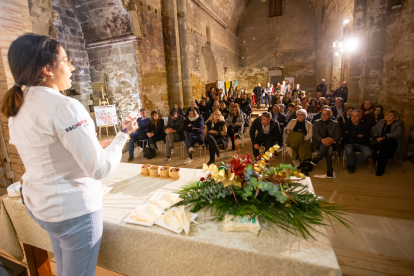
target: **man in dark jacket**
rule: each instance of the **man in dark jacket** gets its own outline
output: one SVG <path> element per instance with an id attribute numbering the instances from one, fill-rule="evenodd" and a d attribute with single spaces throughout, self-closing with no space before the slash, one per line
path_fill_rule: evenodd
<path id="1" fill-rule="evenodd" d="M 326 97 L 327 85 L 325 83 L 325 79 L 322 79 L 322 80 L 321 84 L 318 85 L 316 89 L 317 92 L 320 92 L 322 97 Z"/>
<path id="2" fill-rule="evenodd" d="M 143 147 L 144 143 L 141 141 L 148 139 L 148 136 L 149 128 L 151 124 L 151 119 L 147 117 L 146 111 L 145 108 L 141 108 L 140 111 L 140 116 L 137 120 L 138 124 L 138 128 L 137 131 L 130 134 L 129 145 L 129 155 L 128 162 L 132 161 L 134 158 L 134 153 L 135 143 L 138 143 L 138 146 Z"/>
<path id="3" fill-rule="evenodd" d="M 364 162 L 368 158 L 372 155 L 372 151 L 369 146 L 370 136 L 370 132 L 369 127 L 365 125 L 363 121 L 361 121 L 362 115 L 362 111 L 359 109 L 354 109 L 351 113 L 351 121 L 346 122 L 342 128 L 342 135 L 343 139 L 342 144 L 343 145 L 348 162 L 347 167 L 349 173 L 351 174 L 355 172 L 356 166 Z M 355 162 L 353 155 L 355 150 L 361 152 L 361 153 Z"/>
<path id="4" fill-rule="evenodd" d="M 207 96 L 209 99 L 210 103 L 213 103 L 214 102 L 214 98 L 215 90 L 213 87 L 210 87 L 210 89 L 207 94 Z"/>
<path id="5" fill-rule="evenodd" d="M 288 122 L 287 123 L 286 115 L 280 113 L 280 109 L 279 105 L 275 104 L 276 105 L 273 105 L 271 113 L 272 120 L 273 120 L 276 122 L 278 122 L 280 127 L 281 133 L 284 133 L 284 129 L 286 126 Z"/>
<path id="6" fill-rule="evenodd" d="M 257 109 L 260 109 L 260 106 L 262 99 L 263 101 L 262 96 L 263 98 L 264 89 L 262 88 L 260 83 L 258 83 L 256 87 L 255 87 L 253 91 L 255 95 L 255 97 L 257 104 Z"/>
<path id="7" fill-rule="evenodd" d="M 295 89 L 292 91 L 292 95 L 295 94 L 297 94 L 299 98 L 301 98 L 301 94 L 302 90 L 301 91 L 300 86 L 301 85 L 297 84 Z"/>
<path id="8" fill-rule="evenodd" d="M 196 106 L 195 100 L 194 102 L 193 100 L 190 104 L 190 106 L 187 110 L 185 114 L 185 117 L 188 118 L 189 116 L 190 111 L 192 110 L 196 110 L 196 112 L 199 116 L 200 115 L 200 111 L 199 110 Z"/>
<path id="9" fill-rule="evenodd" d="M 189 164 L 193 162 L 192 155 L 195 151 L 194 147 L 195 143 L 203 144 L 204 117 L 198 115 L 196 110 L 190 110 L 188 119 L 187 117 L 184 124 L 184 129 L 185 143 L 187 147 L 188 157 L 184 164 Z"/>
<path id="10" fill-rule="evenodd" d="M 282 146 L 283 142 L 283 137 L 278 123 L 271 119 L 271 114 L 268 112 L 264 112 L 261 116 L 254 121 L 250 129 L 250 135 L 253 147 L 253 153 L 256 158 L 259 154 L 259 148 L 263 143 L 266 151 L 271 147 L 276 144 Z"/>
<path id="11" fill-rule="evenodd" d="M 341 97 L 343 99 L 343 103 L 347 103 L 347 98 L 348 92 L 347 81 L 344 81 L 341 86 L 341 87 L 337 89 L 334 93 L 334 97 Z"/>
<path id="12" fill-rule="evenodd" d="M 333 178 L 333 171 L 332 160 L 334 148 L 338 145 L 341 139 L 341 134 L 338 122 L 331 119 L 331 115 L 332 113 L 328 106 L 323 106 L 321 113 L 321 119 L 316 120 L 313 125 L 312 130 L 313 130 L 312 147 L 314 151 L 318 151 L 318 155 L 312 160 L 311 164 L 316 165 L 321 160 L 325 157 L 326 161 L 327 169 L 327 178 Z"/>
<path id="13" fill-rule="evenodd" d="M 180 115 L 178 115 L 177 110 L 173 109 L 170 113 L 170 118 L 169 116 L 168 121 L 165 132 L 167 134 L 166 137 L 166 159 L 163 161 L 166 163 L 170 161 L 171 161 L 171 155 L 175 153 L 174 142 L 179 142 L 183 140 L 184 140 L 184 125 L 185 117 Z"/>
<path id="14" fill-rule="evenodd" d="M 347 116 L 344 113 L 345 108 L 343 104 L 343 99 L 341 97 L 337 97 L 335 100 L 335 105 L 332 109 L 332 114 L 335 118 L 339 118 L 343 115 Z"/>
<path id="15" fill-rule="evenodd" d="M 322 111 L 323 109 L 327 108 L 331 111 L 330 107 L 327 105 L 323 105 L 320 112 L 314 116 L 311 123 L 314 124 L 315 121 L 319 119 L 321 119 L 322 115 L 321 117 Z M 330 118 L 331 120 L 335 120 L 337 119 L 333 116 L 332 112 L 331 114 L 332 114 Z"/>

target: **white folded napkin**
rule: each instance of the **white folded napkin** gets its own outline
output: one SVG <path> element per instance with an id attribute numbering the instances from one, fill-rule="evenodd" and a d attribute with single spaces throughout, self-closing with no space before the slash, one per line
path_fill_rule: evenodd
<path id="1" fill-rule="evenodd" d="M 132 211 L 130 218 L 135 221 L 145 224 L 152 225 L 157 219 L 161 218 L 162 212 L 160 209 L 155 206 L 151 204 L 147 204 L 149 205 L 142 205 L 138 206 L 136 210 Z"/>
<path id="2" fill-rule="evenodd" d="M 19 181 L 12 184 L 7 188 L 7 192 L 9 197 L 19 197 L 21 196 L 20 191 L 21 186 L 22 188 L 20 181 Z"/>
<path id="3" fill-rule="evenodd" d="M 187 235 L 190 230 L 190 224 L 192 216 L 192 213 L 184 211 L 184 206 L 180 206 L 180 207 L 175 208 L 168 211 L 164 216 L 164 221 L 167 226 L 169 226 L 175 230 L 172 230 L 176 232 L 180 231 L 180 233 L 183 229 Z"/>
<path id="4" fill-rule="evenodd" d="M 167 209 L 174 205 L 175 204 L 183 200 L 182 198 L 181 198 L 177 195 L 170 192 L 166 192 L 164 193 L 159 193 L 154 195 L 149 201 L 149 203 L 160 206 L 165 209 Z"/>

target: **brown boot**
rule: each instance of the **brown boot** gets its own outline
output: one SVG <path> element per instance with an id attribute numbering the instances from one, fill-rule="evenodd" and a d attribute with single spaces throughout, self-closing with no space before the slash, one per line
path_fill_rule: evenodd
<path id="1" fill-rule="evenodd" d="M 129 156 L 128 161 L 129 162 L 130 162 L 135 159 L 134 158 L 133 156 Z"/>

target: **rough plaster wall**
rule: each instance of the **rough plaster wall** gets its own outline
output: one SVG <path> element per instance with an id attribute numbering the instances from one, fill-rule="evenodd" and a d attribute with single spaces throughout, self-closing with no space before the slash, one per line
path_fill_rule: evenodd
<path id="1" fill-rule="evenodd" d="M 105 97 L 108 98 L 110 104 L 116 106 L 118 117 L 118 124 L 120 125 L 125 116 L 132 114 L 138 115 L 138 111 L 141 106 L 139 99 L 138 80 L 138 74 L 136 62 L 136 49 L 133 41 L 119 43 L 90 48 L 88 48 L 88 52 L 90 60 L 91 75 L 95 90 L 99 90 L 100 85 L 104 85 L 106 92 Z"/>
<path id="2" fill-rule="evenodd" d="M 72 87 L 76 90 L 77 94 L 91 94 L 92 92 L 91 79 L 89 67 L 89 60 L 85 46 L 84 35 L 80 24 L 71 7 L 66 0 L 53 0 L 52 4 L 54 15 L 53 25 L 56 38 L 66 50 L 76 70 L 72 74 Z"/>
<path id="3" fill-rule="evenodd" d="M 52 6 L 50 0 L 29 0 L 28 2 L 30 14 L 30 17 L 32 25 L 32 32 L 40 35 L 44 35 L 48 36 L 52 28 L 53 23 L 52 14 Z"/>
<path id="4" fill-rule="evenodd" d="M 342 56 L 339 52 L 339 49 L 333 49 L 333 43 L 342 38 L 343 32 L 343 21 L 346 19 L 352 19 L 354 10 L 354 0 L 336 0 L 332 1 L 318 0 L 315 3 L 315 9 L 318 20 L 318 50 L 317 59 L 316 82 L 320 83 L 321 79 L 325 79 L 329 89 L 335 89 L 340 86 L 341 68 L 340 70 Z M 332 54 L 338 50 L 339 56 L 333 58 L 333 75 L 331 71 L 332 63 Z M 325 10 L 324 19 L 322 22 L 322 6 L 325 5 Z M 329 86 L 332 80 L 332 87 Z"/>
<path id="5" fill-rule="evenodd" d="M 86 43 L 100 41 L 111 38 L 129 35 L 133 34 L 133 27 L 130 14 L 123 8 L 119 0 L 70 0 L 69 3 L 73 9 L 73 11 L 81 24 L 82 29 L 85 35 L 85 39 Z"/>
<path id="6" fill-rule="evenodd" d="M 161 0 L 152 0 L 150 1 L 139 1 L 138 16 L 141 30 L 143 35 L 140 39 L 137 44 L 138 49 L 137 60 L 140 70 L 139 75 L 143 78 L 139 80 L 140 88 L 140 98 L 143 107 L 150 111 L 159 110 L 165 117 L 169 111 L 169 102 L 168 98 L 165 48 L 165 43 L 163 37 L 163 25 L 161 13 Z"/>
<path id="7" fill-rule="evenodd" d="M 308 91 L 315 90 L 316 84 L 314 80 L 315 72 L 316 46 L 317 31 L 315 14 L 309 1 L 303 0 L 288 0 L 283 1 L 283 16 L 269 17 L 269 0 L 253 0 L 246 9 L 243 15 L 238 34 L 239 44 L 239 85 L 248 90 L 252 90 L 257 82 L 267 83 L 269 79 L 268 70 L 277 67 L 283 68 L 285 77 L 295 77 L 295 84 L 301 84 L 301 88 Z"/>
<path id="8" fill-rule="evenodd" d="M 189 45 L 190 57 L 191 76 L 193 91 L 193 98 L 198 99 L 206 93 L 206 84 L 219 80 L 226 81 L 237 80 L 238 65 L 237 52 L 237 31 L 242 12 L 249 1 L 221 0 L 201 1 L 208 9 L 219 17 L 227 26 L 226 29 L 209 14 L 193 1 L 187 0 L 188 21 L 188 29 L 187 27 Z M 210 30 L 210 44 L 207 44 L 207 26 Z M 227 67 L 227 72 L 225 73 L 225 67 Z"/>
<path id="9" fill-rule="evenodd" d="M 380 94 L 379 101 L 384 106 L 386 110 L 395 109 L 401 114 L 405 124 L 407 134 L 412 134 L 414 127 L 414 95 L 414 0 L 407 0 L 404 5 L 404 9 L 396 14 L 388 17 L 386 21 L 385 54 L 383 58 L 383 88 Z"/>

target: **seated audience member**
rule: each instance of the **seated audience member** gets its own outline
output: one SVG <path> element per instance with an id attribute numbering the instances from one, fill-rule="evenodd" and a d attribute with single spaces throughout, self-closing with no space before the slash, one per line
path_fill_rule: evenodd
<path id="1" fill-rule="evenodd" d="M 300 104 L 303 108 L 303 109 L 307 110 L 309 106 L 308 100 L 305 96 L 302 100 L 301 104 Z"/>
<path id="2" fill-rule="evenodd" d="M 362 111 L 359 109 L 354 109 L 351 113 L 351 122 L 346 122 L 341 130 L 343 139 L 341 143 L 344 149 L 348 163 L 347 166 L 348 172 L 351 174 L 355 172 L 355 168 L 362 163 L 368 158 L 372 155 L 372 151 L 369 146 L 370 136 L 369 129 L 362 120 Z M 362 152 L 355 161 L 353 155 L 355 150 Z"/>
<path id="3" fill-rule="evenodd" d="M 335 99 L 335 93 L 334 95 L 335 91 L 336 90 L 330 90 L 330 95 L 329 96 L 333 102 Z"/>
<path id="4" fill-rule="evenodd" d="M 173 109 L 176 109 L 178 114 L 182 116 L 184 116 L 184 113 L 182 108 L 176 103 L 175 103 L 173 107 Z"/>
<path id="5" fill-rule="evenodd" d="M 338 118 L 338 122 L 341 129 L 342 129 L 344 124 L 349 121 L 351 120 L 351 111 L 355 109 L 352 107 L 348 107 L 344 110 L 346 111 Z"/>
<path id="6" fill-rule="evenodd" d="M 300 108 L 296 113 L 297 118 L 290 121 L 287 125 L 284 131 L 286 135 L 285 145 L 293 150 L 291 155 L 294 166 L 298 168 L 301 168 L 301 172 L 308 176 L 307 165 L 306 161 L 310 162 L 312 155 L 312 148 L 311 144 L 312 132 L 312 124 L 306 120 L 307 114 L 306 110 Z M 305 162 L 305 164 L 302 163 Z"/>
<path id="7" fill-rule="evenodd" d="M 331 108 L 335 106 L 335 102 L 331 100 L 331 97 L 327 97 L 326 100 L 326 105 L 327 105 Z"/>
<path id="8" fill-rule="evenodd" d="M 285 114 L 285 105 L 281 104 L 279 104 L 279 112 L 283 114 Z"/>
<path id="9" fill-rule="evenodd" d="M 287 106 L 287 109 L 286 118 L 288 122 L 293 119 L 296 119 L 296 113 L 295 104 L 291 103 Z"/>
<path id="10" fill-rule="evenodd" d="M 309 104 L 310 102 L 310 101 L 312 98 L 312 96 L 310 92 L 306 93 L 306 99 L 307 97 Z"/>
<path id="11" fill-rule="evenodd" d="M 212 103 L 214 109 L 214 104 L 217 102 L 219 104 L 221 100 L 220 101 L 220 96 L 219 95 L 215 95 L 214 97 L 214 101 Z"/>
<path id="12" fill-rule="evenodd" d="M 158 148 L 156 143 L 159 141 L 164 141 L 165 144 L 165 136 L 166 136 L 164 128 L 165 127 L 164 120 L 158 113 L 157 111 L 152 111 L 151 114 L 151 123 L 150 125 L 148 135 L 147 133 L 150 149 L 156 151 L 154 150 Z"/>
<path id="13" fill-rule="evenodd" d="M 219 89 L 218 93 L 215 95 L 219 97 L 218 99 L 220 100 L 218 101 L 222 101 L 224 95 L 225 95 L 223 91 L 223 89 Z"/>
<path id="14" fill-rule="evenodd" d="M 319 106 L 322 106 L 326 104 L 326 98 L 324 97 L 320 97 L 318 102 Z"/>
<path id="15" fill-rule="evenodd" d="M 302 102 L 304 98 L 305 100 L 306 96 L 306 91 L 301 91 L 301 93 L 299 97 L 301 100 Z"/>
<path id="16" fill-rule="evenodd" d="M 224 102 L 227 108 L 228 108 L 229 104 L 228 99 L 229 98 L 225 95 L 224 94 L 222 102 Z"/>
<path id="17" fill-rule="evenodd" d="M 383 108 L 381 105 L 377 105 L 373 108 L 373 112 L 368 115 L 364 118 L 365 123 L 366 122 L 370 129 L 372 129 L 380 120 L 384 119 Z"/>
<path id="18" fill-rule="evenodd" d="M 215 101 L 212 108 L 212 112 L 214 112 L 214 111 L 219 109 L 220 105 L 220 102 L 219 101 Z"/>
<path id="19" fill-rule="evenodd" d="M 231 111 L 235 103 L 233 99 L 231 98 L 227 101 L 229 101 L 229 108 L 228 106 L 229 111 Z"/>
<path id="20" fill-rule="evenodd" d="M 244 119 L 241 113 L 240 114 L 240 109 L 238 104 L 234 104 L 232 108 L 232 111 L 227 118 L 225 122 L 227 129 L 227 135 L 230 139 L 232 143 L 232 150 L 235 150 L 235 138 L 238 138 L 234 136 L 236 136 L 236 135 L 240 136 L 238 137 L 240 140 L 243 134 L 242 131 L 242 126 L 245 124 Z"/>
<path id="21" fill-rule="evenodd" d="M 314 98 L 313 97 L 310 101 L 309 105 L 307 109 L 307 112 L 311 114 L 319 113 L 320 109 L 320 107 L 319 107 L 316 99 Z"/>
<path id="22" fill-rule="evenodd" d="M 394 157 L 399 160 L 405 160 L 406 156 L 406 146 L 404 140 L 404 134 L 405 130 L 403 122 L 399 120 L 399 114 L 394 110 L 390 110 L 392 111 L 387 112 L 384 119 L 379 121 L 371 130 L 371 136 L 374 140 L 375 144 L 372 157 L 374 162 L 378 162 L 377 165 L 376 175 L 380 176 L 384 173 L 385 169 L 388 159 L 393 159 Z"/>
<path id="23" fill-rule="evenodd" d="M 221 102 L 219 108 L 219 110 L 225 119 L 227 119 L 227 118 L 229 114 L 229 110 L 224 102 Z"/>
<path id="24" fill-rule="evenodd" d="M 173 109 L 170 113 L 170 118 L 169 116 L 168 121 L 165 132 L 166 134 L 166 159 L 163 161 L 166 163 L 170 161 L 171 161 L 171 155 L 175 153 L 174 142 L 179 142 L 184 140 L 184 125 L 185 117 L 178 114 L 177 110 Z"/>
<path id="25" fill-rule="evenodd" d="M 343 99 L 341 97 L 337 97 L 335 100 L 335 106 L 331 109 L 332 111 L 333 116 L 336 118 L 338 118 L 342 116 L 344 111 L 344 106 Z"/>
<path id="26" fill-rule="evenodd" d="M 312 146 L 314 151 L 318 151 L 317 156 L 312 160 L 311 164 L 314 165 L 318 164 L 320 160 L 322 160 L 325 156 L 327 168 L 327 178 L 333 178 L 333 168 L 332 163 L 333 151 L 337 149 L 337 145 L 338 145 L 341 139 L 341 132 L 338 124 L 335 120 L 331 119 L 332 112 L 326 104 L 321 111 L 321 119 L 316 120 L 313 125 L 313 133 Z"/>
<path id="27" fill-rule="evenodd" d="M 301 102 L 297 94 L 295 93 L 296 94 L 292 94 L 291 101 L 292 104 L 293 102 L 296 106 L 300 104 Z"/>
<path id="28" fill-rule="evenodd" d="M 298 110 L 303 108 L 302 107 L 301 105 L 296 105 L 295 108 L 295 112 L 298 111 Z M 296 114 L 297 113 L 295 113 L 295 114 Z"/>
<path id="29" fill-rule="evenodd" d="M 208 118 L 209 118 L 211 114 L 211 110 L 209 106 L 207 104 L 206 100 L 204 99 L 201 100 L 201 105 L 199 105 L 199 109 L 201 114 L 200 114 L 204 119 L 206 122 Z"/>
<path id="30" fill-rule="evenodd" d="M 372 113 L 373 111 L 373 105 L 371 101 L 372 100 L 365 100 L 367 101 L 363 101 L 365 102 L 361 104 L 362 117 L 364 120 L 365 116 L 366 116 Z"/>
<path id="31" fill-rule="evenodd" d="M 287 93 L 284 97 L 282 101 L 282 102 L 285 106 L 286 111 L 288 109 L 288 105 L 291 103 L 291 94 L 289 93 Z"/>
<path id="32" fill-rule="evenodd" d="M 252 93 L 246 93 L 246 99 L 248 102 L 251 107 L 252 105 Z"/>
<path id="33" fill-rule="evenodd" d="M 230 87 L 227 94 L 228 99 L 230 96 L 231 98 L 234 93 L 234 91 L 233 87 Z"/>
<path id="34" fill-rule="evenodd" d="M 279 105 L 274 105 L 272 108 L 271 114 L 272 120 L 279 123 L 280 129 L 283 134 L 284 129 L 288 123 L 286 117 L 283 113 L 280 113 L 280 110 Z"/>
<path id="35" fill-rule="evenodd" d="M 195 151 L 194 146 L 196 142 L 200 145 L 204 144 L 203 143 L 204 118 L 198 114 L 196 110 L 190 110 L 189 117 L 185 119 L 184 126 L 184 131 L 185 143 L 187 147 L 188 157 L 184 164 L 190 164 L 193 160 L 192 155 Z"/>
<path id="36" fill-rule="evenodd" d="M 200 114 L 200 113 L 199 109 L 196 106 L 195 100 L 194 102 L 193 100 L 190 104 L 190 106 L 187 110 L 185 114 L 185 117 L 188 117 L 189 116 L 189 112 L 192 110 L 196 110 L 197 114 L 201 115 Z"/>
<path id="37" fill-rule="evenodd" d="M 264 144 L 266 152 L 272 146 L 277 144 L 282 147 L 283 143 L 283 139 L 282 134 L 280 130 L 279 124 L 272 120 L 271 119 L 271 114 L 268 112 L 264 112 L 259 118 L 255 119 L 250 128 L 250 137 L 252 142 L 253 148 L 253 153 L 256 159 L 259 154 L 259 149 L 262 144 Z"/>
<path id="38" fill-rule="evenodd" d="M 133 160 L 134 158 L 134 149 L 135 143 L 141 140 L 145 140 L 148 138 L 147 133 L 149 132 L 149 128 L 151 123 L 151 119 L 147 117 L 146 111 L 145 108 L 141 108 L 140 111 L 140 116 L 142 116 L 137 119 L 138 124 L 138 128 L 136 132 L 132 132 L 130 135 L 129 144 L 129 155 L 128 162 Z M 138 144 L 142 148 L 144 143 L 138 143 Z"/>
<path id="39" fill-rule="evenodd" d="M 313 116 L 312 123 L 313 124 L 316 120 L 321 119 L 321 113 L 322 109 L 327 108 L 329 108 L 330 109 L 328 105 L 324 105 L 323 107 L 322 105 L 321 111 L 315 115 Z M 336 119 L 332 114 L 331 119 L 336 120 Z"/>
<path id="40" fill-rule="evenodd" d="M 321 92 L 317 92 L 316 97 L 316 99 L 319 105 L 319 100 L 322 96 Z"/>
<path id="41" fill-rule="evenodd" d="M 242 113 L 246 114 L 247 117 L 249 117 L 252 112 L 251 104 L 247 101 L 246 96 L 246 94 L 242 94 L 240 101 L 238 102 L 240 109 L 242 112 Z"/>
<path id="42" fill-rule="evenodd" d="M 207 165 L 214 164 L 215 160 L 215 156 L 220 157 L 221 155 L 219 149 L 220 144 L 223 150 L 227 149 L 228 144 L 227 131 L 224 118 L 219 110 L 215 110 L 210 117 L 206 123 L 204 143 L 209 146 L 210 159 Z"/>
<path id="43" fill-rule="evenodd" d="M 215 89 L 216 88 L 210 87 L 210 89 L 207 93 L 207 98 L 209 98 L 209 102 L 213 103 L 212 102 L 214 101 Z"/>

